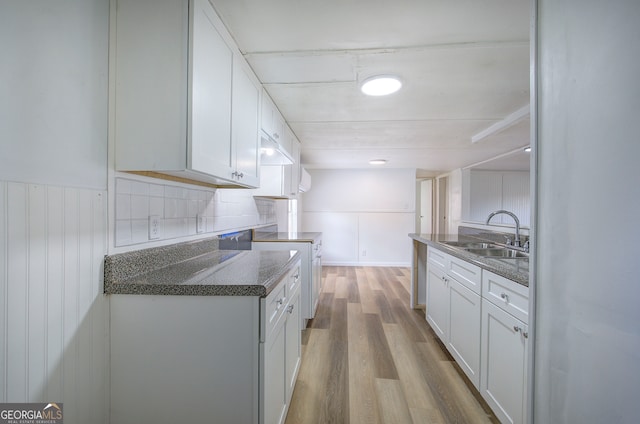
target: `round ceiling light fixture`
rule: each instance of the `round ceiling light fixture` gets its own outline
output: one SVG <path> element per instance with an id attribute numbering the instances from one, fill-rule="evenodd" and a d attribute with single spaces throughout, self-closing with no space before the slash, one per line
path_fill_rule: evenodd
<path id="1" fill-rule="evenodd" d="M 374 165 L 382 165 L 386 164 L 387 160 L 383 159 L 373 159 L 369 161 L 369 164 Z"/>
<path id="2" fill-rule="evenodd" d="M 361 86 L 361 90 L 364 94 L 372 96 L 382 96 L 391 94 L 397 91 L 402 87 L 402 83 L 398 77 L 390 75 L 379 75 L 368 78 L 364 80 Z"/>

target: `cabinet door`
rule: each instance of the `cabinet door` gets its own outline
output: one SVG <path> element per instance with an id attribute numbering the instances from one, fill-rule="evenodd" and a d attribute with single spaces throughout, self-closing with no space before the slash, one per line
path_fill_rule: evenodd
<path id="1" fill-rule="evenodd" d="M 439 267 L 431 266 L 427 266 L 427 297 L 426 318 L 429 323 L 435 332 L 446 346 L 448 336 L 449 294 L 448 281 L 444 273 Z"/>
<path id="2" fill-rule="evenodd" d="M 287 315 L 285 339 L 286 339 L 286 351 L 285 355 L 286 361 L 286 390 L 287 394 L 286 399 L 288 404 L 292 396 L 300 364 L 301 356 L 301 325 L 300 290 L 297 290 L 291 299 L 291 301 L 287 308 Z"/>
<path id="3" fill-rule="evenodd" d="M 528 349 L 527 327 L 524 323 L 483 298 L 482 305 L 482 320 L 481 353 L 482 360 L 480 393 L 490 406 L 498 418 L 503 423 L 525 423 L 526 396 Z"/>
<path id="4" fill-rule="evenodd" d="M 298 194 L 299 190 L 300 176 L 300 143 L 290 131 L 292 139 L 289 149 L 293 162 L 291 165 L 284 165 L 284 180 L 287 190 L 287 196 L 294 199 Z"/>
<path id="5" fill-rule="evenodd" d="M 285 418 L 286 404 L 285 359 L 285 325 L 279 325 L 272 335 L 264 344 L 264 368 L 263 372 L 264 378 L 262 386 L 263 394 L 263 398 L 261 420 L 261 424 L 278 424 L 283 423 Z"/>
<path id="6" fill-rule="evenodd" d="M 262 95 L 262 107 L 261 128 L 268 136 L 279 144 L 283 145 L 285 134 L 285 124 L 284 119 L 268 94 L 264 89 Z"/>
<path id="7" fill-rule="evenodd" d="M 233 70 L 233 94 L 232 117 L 232 137 L 235 156 L 235 171 L 238 182 L 253 187 L 258 187 L 260 182 L 259 177 L 260 166 L 259 159 L 259 124 L 260 92 L 259 83 L 255 79 L 251 70 L 242 63 L 240 59 L 236 57 Z"/>
<path id="8" fill-rule="evenodd" d="M 190 42 L 190 62 L 191 68 L 190 91 L 190 125 L 188 162 L 190 169 L 210 175 L 232 180 L 232 173 L 236 170 L 232 161 L 231 118 L 232 74 L 232 65 L 233 55 L 232 51 L 214 25 L 216 21 L 215 11 L 207 0 L 193 0 L 192 35 Z M 163 87 L 157 87 L 160 91 Z"/>
<path id="9" fill-rule="evenodd" d="M 319 303 L 319 295 L 322 289 L 322 253 L 321 251 L 322 247 L 321 243 L 317 244 L 313 244 L 311 278 L 311 292 L 309 301 L 310 303 L 310 311 L 306 318 L 313 319 Z"/>
<path id="10" fill-rule="evenodd" d="M 481 297 L 452 278 L 449 284 L 449 336 L 447 348 L 476 388 L 479 388 L 480 380 L 480 367 Z"/>

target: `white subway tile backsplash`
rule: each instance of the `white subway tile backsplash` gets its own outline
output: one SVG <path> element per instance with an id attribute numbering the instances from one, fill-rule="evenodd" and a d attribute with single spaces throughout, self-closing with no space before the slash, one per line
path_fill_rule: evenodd
<path id="1" fill-rule="evenodd" d="M 131 230 L 131 222 L 130 218 L 125 220 L 115 220 L 115 241 L 116 245 L 126 245 L 132 243 Z"/>
<path id="2" fill-rule="evenodd" d="M 145 219 L 131 219 L 131 235 L 132 243 L 136 244 L 145 242 L 149 241 L 149 218 Z M 161 230 L 159 234 L 163 233 Z"/>
<path id="3" fill-rule="evenodd" d="M 251 190 L 237 189 L 217 189 L 197 188 L 184 184 L 169 182 L 165 184 L 156 183 L 149 179 L 141 177 L 140 181 L 133 177 L 117 177 L 115 187 L 115 243 L 117 247 L 149 243 L 149 215 L 157 215 L 160 219 L 160 229 L 159 238 L 151 241 L 174 239 L 193 236 L 197 235 L 196 219 L 199 214 L 203 217 L 204 229 L 200 234 L 227 232 L 258 225 L 276 223 L 275 201 L 267 199 L 254 199 Z"/>
<path id="4" fill-rule="evenodd" d="M 149 200 L 149 215 L 156 215 L 162 217 L 164 217 L 164 213 L 165 199 L 161 197 L 150 197 Z"/>
<path id="5" fill-rule="evenodd" d="M 117 194 L 115 197 L 115 201 L 116 219 L 122 220 L 131 218 L 131 194 Z"/>
<path id="6" fill-rule="evenodd" d="M 153 197 L 164 197 L 165 195 L 165 187 L 164 185 L 154 184 L 149 184 L 149 195 Z"/>
<path id="7" fill-rule="evenodd" d="M 132 185 L 133 181 L 128 179 L 118 178 L 116 181 L 116 192 L 119 194 L 131 194 L 132 190 Z"/>
<path id="8" fill-rule="evenodd" d="M 131 219 L 148 219 L 149 214 L 149 196 L 131 195 Z"/>
<path id="9" fill-rule="evenodd" d="M 133 181 L 131 185 L 131 194 L 138 195 L 143 195 L 148 196 L 149 194 L 149 184 L 147 183 L 137 181 Z"/>

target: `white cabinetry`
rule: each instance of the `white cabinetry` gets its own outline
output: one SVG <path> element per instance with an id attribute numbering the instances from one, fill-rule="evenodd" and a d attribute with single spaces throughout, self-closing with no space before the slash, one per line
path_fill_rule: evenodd
<path id="1" fill-rule="evenodd" d="M 297 377 L 301 356 L 300 286 L 300 267 L 298 266 L 285 277 L 285 281 L 278 290 L 274 290 L 264 301 L 266 308 L 266 319 L 265 338 L 262 344 L 264 363 L 262 379 L 264 383 L 261 388 L 262 405 L 264 405 L 264 420 L 260 423 L 269 424 L 280 424 L 284 422 Z"/>
<path id="2" fill-rule="evenodd" d="M 259 85 L 208 0 L 117 0 L 116 15 L 112 28 L 115 32 L 115 169 L 162 178 L 197 181 L 219 186 L 256 187 L 258 182 L 259 152 L 258 125 L 260 97 Z"/>
<path id="3" fill-rule="evenodd" d="M 482 332 L 482 359 L 480 392 L 502 423 L 525 423 L 525 419 L 527 396 L 526 397 L 528 353 L 528 288 L 490 272 L 484 270 L 483 279 Z"/>
<path id="4" fill-rule="evenodd" d="M 231 176 L 249 186 L 256 187 L 260 184 L 259 133 L 260 99 L 261 88 L 260 84 L 253 72 L 242 57 L 234 56 L 233 81 L 232 126 L 232 144 L 233 148 L 232 165 L 236 174 Z"/>
<path id="5" fill-rule="evenodd" d="M 277 143 L 285 147 L 286 151 L 285 128 L 285 121 L 281 114 L 266 91 L 263 88 L 262 99 L 262 106 L 261 129 L 268 137 Z"/>
<path id="6" fill-rule="evenodd" d="M 429 247 L 427 251 L 427 298 L 426 319 L 465 373 L 475 386 L 479 388 L 480 376 L 480 328 L 481 302 L 480 291 L 482 270 L 478 267 L 465 261 L 447 254 L 437 249 Z"/>
<path id="7" fill-rule="evenodd" d="M 301 267 L 299 261 L 283 278 L 266 298 L 251 296 L 112 295 L 110 299 L 111 422 L 121 424 L 197 422 L 280 424 L 284 421 L 300 362 L 299 276 Z"/>
<path id="8" fill-rule="evenodd" d="M 254 196 L 291 199 L 296 198 L 299 192 L 300 174 L 300 143 L 288 126 L 285 124 L 285 139 L 289 140 L 287 153 L 290 157 L 293 163 L 285 165 L 262 165 L 260 173 L 260 185 L 258 189 L 254 190 Z"/>
<path id="9" fill-rule="evenodd" d="M 303 329 L 307 319 L 313 319 L 318 305 L 319 295 L 321 289 L 322 275 L 322 239 L 316 239 L 312 241 L 254 241 L 252 244 L 252 250 L 295 250 L 299 251 L 301 259 L 301 319 L 303 322 Z"/>

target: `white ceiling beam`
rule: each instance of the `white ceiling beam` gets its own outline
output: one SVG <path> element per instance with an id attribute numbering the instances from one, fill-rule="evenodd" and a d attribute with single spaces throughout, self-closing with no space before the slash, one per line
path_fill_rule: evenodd
<path id="1" fill-rule="evenodd" d="M 475 143 L 479 141 L 492 135 L 496 134 L 505 129 L 517 123 L 526 118 L 530 116 L 530 105 L 527 105 L 512 113 L 503 119 L 474 135 L 471 138 L 472 143 Z"/>

